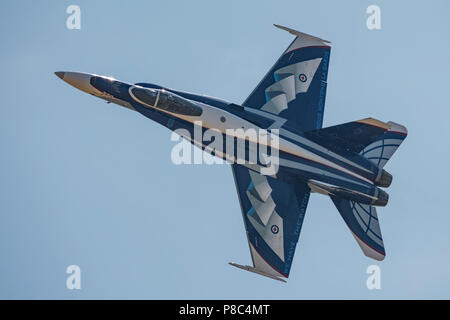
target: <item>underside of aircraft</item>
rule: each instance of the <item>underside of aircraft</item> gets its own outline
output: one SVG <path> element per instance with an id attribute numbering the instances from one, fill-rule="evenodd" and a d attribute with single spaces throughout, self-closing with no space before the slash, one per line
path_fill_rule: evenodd
<path id="1" fill-rule="evenodd" d="M 406 137 L 407 131 L 405 127 L 394 122 L 384 122 L 369 118 L 329 127 L 322 128 L 331 47 L 328 41 L 284 27 L 275 25 L 296 37 L 243 103 L 239 105 L 214 98 L 175 90 L 148 83 L 129 84 L 112 78 L 91 74 L 68 72 L 56 72 L 57 76 L 80 90 L 138 112 L 174 131 L 183 130 L 187 133 L 183 138 L 218 157 L 227 157 L 229 150 L 213 148 L 204 142 L 189 138 L 198 120 L 202 121 L 202 130 L 214 128 L 224 134 L 231 128 L 278 130 L 279 144 L 276 149 L 279 154 L 279 168 L 276 173 L 267 174 L 262 172 L 262 166 L 236 162 L 231 164 L 253 265 L 230 264 L 239 268 L 282 281 L 289 276 L 294 255 L 311 193 L 319 193 L 331 199 L 365 255 L 376 260 L 383 260 L 386 255 L 376 206 L 386 206 L 389 196 L 382 188 L 390 187 L 392 176 L 383 168 Z"/>

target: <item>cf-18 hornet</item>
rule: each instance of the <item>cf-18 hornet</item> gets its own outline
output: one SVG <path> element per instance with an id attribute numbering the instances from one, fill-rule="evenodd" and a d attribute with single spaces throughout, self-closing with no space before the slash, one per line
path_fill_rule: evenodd
<path id="1" fill-rule="evenodd" d="M 376 260 L 384 260 L 385 252 L 376 206 L 387 206 L 388 194 L 382 189 L 389 187 L 393 176 L 383 168 L 407 135 L 407 129 L 400 124 L 368 118 L 329 127 L 322 128 L 331 47 L 328 41 L 281 26 L 275 26 L 292 34 L 296 37 L 243 103 L 237 104 L 220 99 L 176 90 L 149 83 L 126 83 L 110 77 L 78 72 L 55 72 L 57 76 L 69 84 L 82 91 L 137 112 L 175 132 L 184 139 L 218 159 L 226 160 L 231 166 L 239 200 L 252 261 L 252 266 L 229 262 L 233 266 L 284 282 L 288 278 L 311 192 L 326 195 L 331 199 L 365 255 Z"/>

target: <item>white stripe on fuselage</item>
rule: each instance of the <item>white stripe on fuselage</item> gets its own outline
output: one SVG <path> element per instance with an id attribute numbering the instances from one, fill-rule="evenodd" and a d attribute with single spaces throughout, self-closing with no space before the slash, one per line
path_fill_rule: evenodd
<path id="1" fill-rule="evenodd" d="M 340 176 L 336 174 L 314 167 L 301 163 L 290 160 L 284 159 L 280 159 L 280 164 L 278 165 L 285 167 L 292 168 L 317 174 L 318 175 L 324 175 L 338 180 L 345 181 L 363 186 L 366 186 L 366 184 Z"/>
<path id="2" fill-rule="evenodd" d="M 288 130 L 281 128 L 286 121 L 286 119 L 280 117 L 265 111 L 249 108 L 243 108 L 248 112 L 263 116 L 274 120 L 274 122 L 269 129 L 279 129 L 280 136 L 284 136 L 298 142 L 309 146 L 328 155 L 348 164 L 352 166 L 356 167 L 369 173 L 373 173 L 371 171 L 335 153 L 320 145 L 294 133 Z"/>
<path id="3" fill-rule="evenodd" d="M 331 184 L 319 181 L 312 179 L 311 179 L 307 181 L 319 187 L 339 188 L 341 188 L 341 187 Z M 358 192 L 360 191 L 345 189 L 348 191 L 352 192 L 352 193 L 360 195 L 364 197 L 367 197 L 373 200 L 377 200 L 378 198 L 373 196 L 366 193 Z"/>
<path id="4" fill-rule="evenodd" d="M 203 112 L 202 112 L 201 116 L 191 116 L 183 115 L 167 111 L 150 105 L 145 104 L 150 107 L 178 118 L 192 123 L 201 121 L 203 128 L 218 130 L 223 134 L 238 138 L 243 138 L 235 133 L 237 132 L 227 132 L 227 129 L 235 130 L 239 128 L 243 129 L 245 133 L 249 128 L 257 131 L 266 130 L 257 126 L 250 122 L 224 110 L 199 102 L 190 99 L 191 102 L 195 103 L 201 107 Z M 366 178 L 314 153 L 280 137 L 279 138 L 279 150 L 296 156 L 305 159 L 327 166 L 355 177 L 368 183 L 373 184 L 373 182 Z M 250 136 L 245 136 L 249 142 L 266 145 L 271 148 L 270 144 L 272 133 L 268 131 L 267 144 L 258 141 L 258 136 L 254 142 L 254 137 Z M 220 121 L 221 116 L 226 118 L 225 122 Z M 134 87 L 130 87 L 130 91 Z"/>
<path id="5" fill-rule="evenodd" d="M 369 173 L 373 173 L 371 171 L 345 158 L 335 153 L 316 143 L 301 136 L 295 134 L 285 129 L 280 129 L 280 136 L 284 136 L 291 139 L 303 144 L 310 146 L 310 147 L 322 152 L 341 161 L 351 165 L 365 171 Z"/>

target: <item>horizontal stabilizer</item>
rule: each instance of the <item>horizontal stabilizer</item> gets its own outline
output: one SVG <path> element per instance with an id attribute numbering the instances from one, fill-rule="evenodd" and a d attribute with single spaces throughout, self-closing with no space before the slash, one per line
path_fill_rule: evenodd
<path id="1" fill-rule="evenodd" d="M 261 271 L 251 266 L 246 265 L 242 265 L 231 262 L 229 262 L 230 265 L 247 271 L 251 272 L 268 277 L 272 279 L 280 281 L 285 283 L 287 282 L 283 279 L 265 272 L 263 271 Z"/>
<path id="2" fill-rule="evenodd" d="M 406 137 L 407 131 L 405 127 L 393 122 L 386 123 L 372 118 L 367 118 L 361 120 L 315 130 L 305 132 L 305 136 L 309 139 L 329 149 L 337 151 L 342 150 L 350 152 L 359 153 L 377 165 L 383 167 L 401 143 Z"/>
<path id="3" fill-rule="evenodd" d="M 377 165 L 382 169 L 388 161 L 392 156 L 407 136 L 407 129 L 403 126 L 394 122 L 388 122 L 389 128 L 381 135 L 374 141 L 365 147 L 360 153 L 360 154 Z"/>
<path id="4" fill-rule="evenodd" d="M 347 225 L 352 233 L 361 249 L 365 255 L 376 260 L 380 261 L 385 258 L 385 251 L 381 232 L 376 209 L 374 206 L 363 204 L 331 195 L 329 195 Z"/>

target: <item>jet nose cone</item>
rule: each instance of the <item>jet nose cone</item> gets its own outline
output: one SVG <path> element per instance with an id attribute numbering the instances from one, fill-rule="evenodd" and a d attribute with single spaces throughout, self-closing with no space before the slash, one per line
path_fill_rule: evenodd
<path id="1" fill-rule="evenodd" d="M 59 72 L 55 72 L 55 75 L 59 77 L 61 79 L 63 79 L 65 74 L 65 72 L 57 71 Z"/>
<path id="2" fill-rule="evenodd" d="M 63 72 L 59 71 L 54 73 L 64 81 L 74 87 L 78 89 L 87 93 L 93 94 L 97 93 L 96 92 L 95 88 L 91 85 L 91 78 L 95 77 L 95 75 L 86 73 L 76 72 L 69 72 L 67 71 Z"/>

